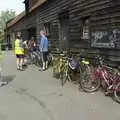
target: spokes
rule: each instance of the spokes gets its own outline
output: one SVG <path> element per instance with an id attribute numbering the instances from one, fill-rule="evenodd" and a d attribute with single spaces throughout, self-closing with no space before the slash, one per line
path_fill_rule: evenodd
<path id="1" fill-rule="evenodd" d="M 114 93 L 114 95 L 116 99 L 116 101 L 120 103 L 120 82 L 116 87 Z"/>
<path id="2" fill-rule="evenodd" d="M 84 87 L 89 88 L 92 86 L 92 82 L 93 82 L 91 79 L 91 75 L 87 74 L 85 74 L 85 76 L 84 74 L 82 78 L 83 80 Z"/>

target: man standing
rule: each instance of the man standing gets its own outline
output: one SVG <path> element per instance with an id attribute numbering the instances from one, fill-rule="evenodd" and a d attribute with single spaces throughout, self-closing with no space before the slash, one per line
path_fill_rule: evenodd
<path id="1" fill-rule="evenodd" d="M 17 60 L 16 59 L 17 67 L 18 70 L 23 70 L 23 66 L 24 52 L 24 48 L 22 46 L 22 40 L 20 39 L 20 35 L 17 35 L 15 42 L 15 52 Z"/>
<path id="2" fill-rule="evenodd" d="M 47 58 L 48 52 L 48 38 L 46 36 L 46 32 L 42 31 L 40 31 L 41 38 L 40 41 L 40 51 L 42 54 L 43 68 L 42 68 L 44 72 L 48 67 L 48 62 Z"/>

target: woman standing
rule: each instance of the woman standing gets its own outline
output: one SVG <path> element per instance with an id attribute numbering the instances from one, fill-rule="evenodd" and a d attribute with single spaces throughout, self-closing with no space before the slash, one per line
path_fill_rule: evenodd
<path id="1" fill-rule="evenodd" d="M 24 52 L 24 48 L 22 46 L 22 40 L 20 39 L 20 35 L 18 35 L 16 36 L 15 45 L 15 52 L 16 56 L 17 60 L 16 58 L 17 68 L 19 70 L 23 70 L 23 66 Z"/>
<path id="2" fill-rule="evenodd" d="M 35 38 L 33 37 L 32 36 L 28 43 L 28 53 L 31 58 L 32 58 L 33 51 L 35 50 L 35 46 L 36 46 L 35 42 Z"/>

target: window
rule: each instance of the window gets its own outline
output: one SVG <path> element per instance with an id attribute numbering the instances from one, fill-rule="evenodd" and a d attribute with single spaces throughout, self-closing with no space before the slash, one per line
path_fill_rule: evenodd
<path id="1" fill-rule="evenodd" d="M 44 23 L 44 29 L 48 37 L 50 34 L 50 22 L 46 22 L 48 23 Z"/>
<path id="2" fill-rule="evenodd" d="M 82 21 L 82 37 L 80 38 L 85 39 L 89 39 L 90 37 L 89 23 L 90 23 L 88 16 L 86 19 L 85 17 Z"/>
<path id="3" fill-rule="evenodd" d="M 51 36 L 50 35 L 52 24 L 49 22 L 45 22 L 47 23 L 43 23 L 39 24 L 39 31 L 41 31 L 41 30 L 45 31 L 47 36 Z"/>

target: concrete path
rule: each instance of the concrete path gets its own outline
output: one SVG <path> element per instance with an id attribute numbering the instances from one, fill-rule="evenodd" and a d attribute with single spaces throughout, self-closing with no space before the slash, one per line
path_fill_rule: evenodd
<path id="1" fill-rule="evenodd" d="M 0 88 L 0 120 L 120 120 L 120 105 L 112 100 L 110 97 L 105 97 L 103 93 L 99 92 L 98 92 L 91 94 L 87 94 L 78 90 L 77 86 L 68 83 L 62 88 L 60 84 L 60 81 L 53 78 L 52 77 L 51 69 L 45 72 L 39 72 L 37 67 L 33 66 L 29 66 L 27 70 L 23 72 L 20 72 L 16 70 L 15 61 L 15 56 L 11 53 L 13 52 L 7 52 L 6 51 L 4 60 L 2 63 L 3 72 L 2 75 L 4 76 L 4 80 L 10 81 L 8 85 Z"/>

